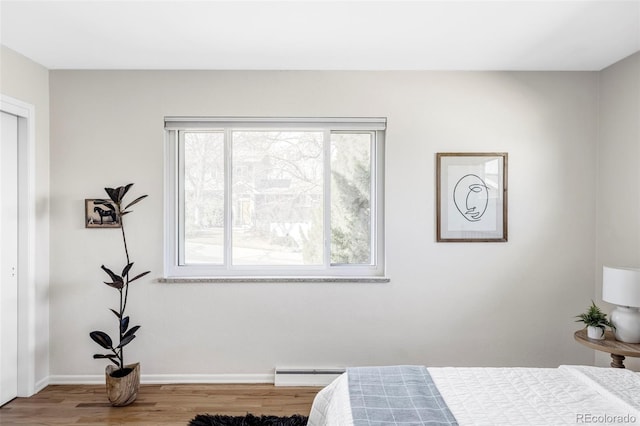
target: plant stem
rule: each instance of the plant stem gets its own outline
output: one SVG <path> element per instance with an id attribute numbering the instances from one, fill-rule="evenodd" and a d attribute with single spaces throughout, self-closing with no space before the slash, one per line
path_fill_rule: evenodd
<path id="1" fill-rule="evenodd" d="M 121 215 L 121 231 L 122 233 L 125 252 L 126 258 L 126 265 L 129 265 L 130 261 L 129 256 L 127 245 L 126 237 L 124 229 L 123 217 Z M 126 279 L 124 288 L 125 288 L 124 306 L 122 308 L 121 314 L 123 314 L 126 307 L 128 296 L 129 274 L 127 271 L 126 278 L 122 277 Z"/>
<path id="2" fill-rule="evenodd" d="M 120 335 L 119 341 L 122 342 L 123 337 L 123 333 L 121 323 L 124 317 L 124 310 L 125 312 L 128 296 L 129 274 L 127 271 L 126 278 L 124 289 L 125 293 L 123 302 L 122 295 L 122 290 L 120 291 L 121 297 L 120 314 L 120 322 L 118 326 L 119 337 Z M 120 214 L 121 229 L 123 240 L 124 247 L 126 258 L 126 265 L 129 265 L 130 261 L 129 256 L 126 238 L 124 227 L 124 223 L 123 216 Z M 120 360 L 121 364 L 120 368 L 124 369 L 125 366 L 124 361 L 124 348 L 120 346 Z M 118 203 L 118 210 L 120 211 L 121 206 Z"/>
<path id="3" fill-rule="evenodd" d="M 121 231 L 122 233 L 124 246 L 127 263 L 127 265 L 130 263 L 128 250 L 127 245 L 126 237 L 124 229 L 123 218 L 123 216 L 120 217 L 121 223 Z"/>
<path id="4" fill-rule="evenodd" d="M 123 298 L 122 289 L 119 290 L 120 298 L 120 316 L 118 326 L 118 330 L 120 338 L 120 342 L 122 340 L 121 323 L 122 319 L 122 315 L 124 311 L 123 302 Z M 121 346 L 118 356 L 118 357 L 120 361 L 120 368 L 123 368 L 123 351 Z"/>

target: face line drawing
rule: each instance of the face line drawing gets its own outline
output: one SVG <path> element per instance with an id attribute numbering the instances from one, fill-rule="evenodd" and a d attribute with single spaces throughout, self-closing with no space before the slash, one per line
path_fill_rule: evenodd
<path id="1" fill-rule="evenodd" d="M 454 188 L 453 193 L 454 204 L 462 216 L 469 222 L 476 222 L 481 220 L 488 206 L 488 187 L 480 177 L 474 174 L 467 174 L 459 179 Z"/>

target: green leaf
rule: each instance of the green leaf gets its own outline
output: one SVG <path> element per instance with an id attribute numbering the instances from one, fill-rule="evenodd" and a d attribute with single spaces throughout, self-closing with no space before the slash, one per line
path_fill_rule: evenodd
<path id="1" fill-rule="evenodd" d="M 112 344 L 112 339 L 105 333 L 101 331 L 94 331 L 90 333 L 90 337 L 97 343 L 101 346 L 106 349 L 113 349 Z"/>
<path id="2" fill-rule="evenodd" d="M 591 326 L 600 328 L 604 331 L 606 326 L 613 328 L 613 326 L 607 318 L 607 314 L 603 313 L 599 307 L 597 307 L 592 299 L 592 303 L 589 307 L 586 312 L 576 316 L 577 319 L 576 322 L 583 322 L 587 326 Z"/>

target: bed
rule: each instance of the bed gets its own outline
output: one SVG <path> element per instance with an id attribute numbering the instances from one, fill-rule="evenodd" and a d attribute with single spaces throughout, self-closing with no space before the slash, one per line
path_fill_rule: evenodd
<path id="1" fill-rule="evenodd" d="M 557 368 L 476 368 L 403 366 L 351 368 L 318 393 L 314 400 L 309 419 L 308 426 L 415 425 L 510 425 L 640 424 L 640 374 L 629 370 L 583 366 L 561 366 Z"/>

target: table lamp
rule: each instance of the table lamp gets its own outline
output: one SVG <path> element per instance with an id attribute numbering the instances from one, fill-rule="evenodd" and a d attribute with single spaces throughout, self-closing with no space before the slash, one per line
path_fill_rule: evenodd
<path id="1" fill-rule="evenodd" d="M 640 305 L 640 269 L 628 268 L 614 268 L 603 266 L 603 291 L 602 296 L 604 301 L 617 305 L 610 315 L 610 321 L 615 327 L 614 333 L 617 340 L 628 343 L 640 343 Z"/>

